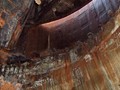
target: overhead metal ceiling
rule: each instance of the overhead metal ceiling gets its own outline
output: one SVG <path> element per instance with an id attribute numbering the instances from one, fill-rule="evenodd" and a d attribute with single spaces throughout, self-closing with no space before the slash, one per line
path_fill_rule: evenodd
<path id="1" fill-rule="evenodd" d="M 119 0 L 94 0 L 90 3 L 83 7 L 86 3 L 90 2 L 92 0 L 48 0 L 41 0 L 41 5 L 37 5 L 34 1 L 35 0 L 20 0 L 22 1 L 16 0 L 1 0 L 0 3 L 0 25 L 1 29 L 0 30 L 0 44 L 1 48 L 14 49 L 16 48 L 15 46 L 17 42 L 17 48 L 19 49 L 28 52 L 28 50 L 31 52 L 36 50 L 40 51 L 46 49 L 48 46 L 48 35 L 50 34 L 51 39 L 50 40 L 50 44 L 52 48 L 62 48 L 69 45 L 77 40 L 83 40 L 85 39 L 88 32 L 94 32 L 98 31 L 99 27 L 107 21 L 110 17 L 110 12 L 114 12 L 118 9 L 119 5 Z M 42 23 L 43 23 L 53 21 L 49 24 L 44 24 L 44 26 L 38 25 Z M 52 20 L 57 20 L 55 19 L 60 19 L 61 20 L 54 21 Z M 70 15 L 66 17 L 65 18 L 66 15 Z M 20 34 L 22 36 L 19 38 Z M 74 13 L 72 12 L 77 11 Z M 24 47 L 24 50 L 22 48 Z M 59 18 L 64 18 L 62 19 Z"/>
<path id="2" fill-rule="evenodd" d="M 22 52 L 26 52 L 27 54 L 32 52 L 35 51 L 39 52 L 44 50 L 48 48 L 49 47 L 53 49 L 54 48 L 55 48 L 59 49 L 64 48 L 70 45 L 72 45 L 72 43 L 78 40 L 83 41 L 87 39 L 87 34 L 90 32 L 96 33 L 101 30 L 101 26 L 105 24 L 111 17 L 114 12 L 119 8 L 119 4 L 118 0 L 114 0 L 114 2 L 111 0 L 94 0 L 88 4 L 74 13 L 64 18 L 54 21 L 47 23 L 37 25 L 33 26 L 30 28 L 24 30 L 19 40 L 18 41 L 17 48 Z"/>

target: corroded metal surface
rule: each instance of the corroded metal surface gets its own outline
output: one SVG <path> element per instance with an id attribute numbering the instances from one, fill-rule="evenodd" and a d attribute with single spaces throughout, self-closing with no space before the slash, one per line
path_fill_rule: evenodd
<path id="1" fill-rule="evenodd" d="M 2 75 L 4 75 L 5 79 L 11 82 L 13 78 L 17 77 L 17 80 L 22 83 L 23 87 L 24 90 L 75 90 L 119 90 L 120 88 L 120 70 L 119 72 L 120 66 L 120 37 L 120 23 L 119 14 L 117 13 L 120 13 L 118 10 L 113 18 L 111 18 L 109 22 L 105 24 L 102 28 L 102 31 L 98 32 L 97 35 L 92 34 L 94 33 L 89 33 L 89 35 L 87 41 L 83 42 L 78 41 L 72 47 L 68 47 L 68 48 L 62 51 L 54 51 L 54 53 L 43 57 L 40 56 L 35 54 L 35 55 L 32 59 L 33 62 L 27 62 L 20 64 L 21 63 L 7 65 L 3 64 L 0 68 L 1 68 L 0 71 Z M 106 29 L 109 24 L 110 26 L 112 22 L 113 27 L 111 27 L 108 29 Z M 53 54 L 56 52 L 58 54 Z M 13 58 L 10 59 L 13 60 Z"/>
<path id="2" fill-rule="evenodd" d="M 118 0 L 94 0 L 79 10 L 72 14 L 66 17 L 59 20 L 48 23 L 43 24 L 41 25 L 33 26 L 32 28 L 26 29 L 23 31 L 21 36 L 19 40 L 18 39 L 18 43 L 16 46 L 18 50 L 19 51 L 24 53 L 28 55 L 29 55 L 34 52 L 40 52 L 47 49 L 48 45 L 48 37 L 50 34 L 50 44 L 49 44 L 51 49 L 55 48 L 59 49 L 64 48 L 70 45 L 74 42 L 78 40 L 83 41 L 87 39 L 87 34 L 90 32 L 96 33 L 101 30 L 101 25 L 105 24 L 119 7 L 120 3 Z"/>
<path id="3" fill-rule="evenodd" d="M 16 37 L 19 37 L 19 33 L 20 34 L 19 32 L 21 32 L 21 30 L 23 27 L 26 21 L 23 19 L 25 19 L 30 7 L 33 0 L 20 0 L 22 1 L 16 0 L 0 0 L 0 46 L 3 47 L 8 47 L 8 46 L 10 43 L 11 39 L 13 39 L 12 37 L 14 37 L 14 33 Z M 12 41 L 16 41 L 16 39 L 17 38 L 14 38 L 15 40 Z M 18 29 L 19 26 L 19 31 Z"/>
<path id="4" fill-rule="evenodd" d="M 8 54 L 8 52 L 3 50 L 0 50 L 0 74 L 4 76 L 5 80 L 5 81 L 10 82 L 7 84 L 2 85 L 0 86 L 4 88 L 10 86 L 3 86 L 8 84 L 11 83 L 11 87 L 14 85 L 13 89 L 17 83 L 18 82 L 22 84 L 24 90 L 78 90 L 119 90 L 120 88 L 120 70 L 119 72 L 120 66 L 120 15 L 120 11 L 118 10 L 115 14 L 113 18 L 111 18 L 109 22 L 108 22 L 99 29 L 101 29 L 99 32 L 95 34 L 91 32 L 87 34 L 87 38 L 88 39 L 83 42 L 78 41 L 70 47 L 67 48 L 63 50 L 58 50 L 54 49 L 53 51 L 49 51 L 49 53 L 44 54 L 37 52 L 38 53 L 34 52 L 31 56 L 33 57 L 28 58 L 22 54 L 14 53 L 13 52 Z M 20 32 L 19 31 L 14 29 L 13 23 L 17 25 L 18 18 L 17 16 L 15 17 L 8 18 L 11 20 L 5 21 L 1 16 L 0 23 L 0 27 L 2 27 L 1 32 L 0 30 L 1 35 L 5 35 L 5 38 L 0 38 L 1 40 L 1 44 L 2 46 L 7 45 L 6 39 L 7 40 L 9 41 L 11 36 L 6 36 L 6 34 L 10 32 L 3 31 L 8 29 L 4 29 L 6 28 L 6 23 L 4 22 L 12 22 L 7 24 L 13 28 L 9 29 L 12 30 L 13 30 L 14 33 L 12 37 L 13 39 L 17 39 L 16 34 Z M 116 8 L 114 1 L 110 0 L 108 1 L 111 1 L 113 5 L 112 5 L 108 4 L 108 7 L 110 5 L 109 9 L 108 9 L 107 5 L 104 7 L 107 7 L 101 10 L 101 8 L 96 6 L 98 13 L 96 14 L 100 14 L 101 17 L 98 19 L 102 21 L 103 23 L 102 19 L 107 20 L 106 17 L 102 16 L 102 14 L 107 12 L 103 12 L 106 8 L 108 11 L 111 7 L 113 11 L 117 9 L 118 5 Z M 48 45 L 49 43 L 50 38 L 49 40 L 48 32 L 44 30 L 43 31 L 39 31 L 39 27 L 36 33 L 34 31 L 29 33 L 33 33 L 34 33 L 36 37 L 38 40 L 33 44 L 38 44 L 38 43 L 39 39 L 39 33 L 45 33 L 44 36 L 48 36 L 46 38 L 48 41 Z M 105 0 L 100 0 L 98 1 L 102 3 L 96 3 L 102 5 L 103 5 L 102 1 L 104 1 Z M 20 29 L 21 25 L 20 23 L 17 27 L 17 29 Z M 33 34 L 32 41 L 30 37 L 30 41 L 34 42 L 33 40 L 34 35 Z M 82 23 L 83 27 L 86 23 L 86 21 Z M 27 41 L 25 45 L 29 46 L 28 42 Z M 11 47 L 14 42 L 11 41 Z M 33 45 L 36 49 L 41 46 L 36 47 Z M 13 22 L 15 18 L 16 22 Z M 31 37 L 31 34 L 27 35 Z M 44 41 L 44 38 L 40 39 Z M 17 15 L 15 14 L 9 14 L 12 15 Z M 107 0 L 106 0 L 106 5 L 107 3 Z M 91 15 L 93 15 L 91 11 Z M 107 14 L 111 14 L 110 12 Z M 60 37 L 62 37 L 61 34 Z"/>
<path id="5" fill-rule="evenodd" d="M 51 43 L 51 47 L 57 47 L 57 48 L 60 48 L 69 45 L 72 41 L 78 40 L 78 39 L 85 39 L 81 37 L 85 36 L 89 31 L 92 31 L 97 30 L 98 27 L 99 27 L 99 24 L 104 24 L 104 22 L 106 22 L 109 18 L 110 16 L 110 12 L 113 12 L 116 11 L 118 8 L 119 7 L 119 1 L 118 0 L 99 0 L 98 2 L 97 0 L 94 0 L 91 2 L 91 4 L 88 4 L 86 7 L 84 7 L 84 10 L 83 9 L 78 11 L 79 13 L 78 17 L 75 19 L 75 16 L 74 19 L 67 20 L 69 23 L 64 22 L 64 24 L 62 23 L 60 25 L 54 26 L 54 28 L 52 28 L 50 27 L 49 29 L 48 26 L 51 26 L 51 25 L 45 25 L 45 28 L 42 29 L 47 29 L 46 31 L 52 31 L 52 30 L 57 30 L 51 34 L 51 42 L 53 42 L 53 43 Z M 16 44 L 16 43 L 18 40 L 19 37 L 21 33 L 25 23 L 26 23 L 26 20 L 29 17 L 29 15 L 31 16 L 34 16 L 36 14 L 32 13 L 31 8 L 35 8 L 33 4 L 33 0 L 17 1 L 16 0 L 2 0 L 0 1 L 0 45 L 1 47 L 6 47 L 10 49 L 12 48 L 13 49 Z M 71 0 L 71 3 L 66 0 L 65 2 L 64 0 L 61 0 L 61 2 L 59 2 L 61 6 L 61 3 L 62 3 L 63 7 L 65 6 L 66 7 L 68 5 L 68 7 L 73 5 L 72 4 L 75 0 Z M 29 44 L 29 40 L 28 41 L 26 40 L 26 37 L 24 37 L 22 39 L 25 39 L 23 43 L 23 47 L 25 47 L 27 52 L 27 49 L 31 50 L 31 48 L 33 48 L 34 49 L 34 44 L 33 47 L 31 46 L 31 48 L 29 48 L 30 45 L 28 45 Z M 46 47 L 44 47 L 45 46 L 47 45 L 46 39 L 47 35 L 45 35 L 45 40 L 43 40 L 41 41 L 41 39 L 38 39 L 38 41 L 37 42 L 42 42 L 42 41 L 45 41 L 43 43 L 45 43 L 45 45 L 42 46 L 42 45 L 39 45 L 39 43 L 37 45 L 39 45 L 39 46 L 35 46 L 36 48 L 35 49 L 38 49 L 39 52 L 41 48 L 40 47 L 43 47 L 45 49 Z M 54 8 L 59 8 L 55 10 L 60 11 L 61 13 L 62 9 L 57 7 L 61 7 L 56 5 Z M 60 46 L 60 43 L 62 43 L 62 41 L 67 42 Z M 45 18 L 48 19 L 49 17 L 46 18 L 46 15 L 45 18 L 42 18 L 41 20 L 44 19 L 45 20 Z M 65 27 L 69 27 L 70 28 L 70 30 L 67 30 L 68 28 L 65 28 Z M 29 32 L 31 33 L 31 30 L 27 32 L 29 34 Z M 58 38 L 58 40 L 55 40 L 55 38 Z M 79 30 L 78 28 L 81 28 L 81 30 Z M 50 19 L 52 16 L 50 15 Z M 20 48 L 20 50 L 24 50 Z M 41 10 L 40 8 L 37 8 L 37 9 L 40 9 Z M 32 13 L 32 14 L 29 14 L 29 13 Z M 41 29 L 41 28 L 38 28 L 38 29 Z M 30 37 L 31 37 L 31 34 L 30 34 Z M 28 35 L 28 38 L 29 38 L 29 35 Z M 19 45 L 19 46 L 22 46 L 22 45 Z M 28 46 L 28 47 L 25 47 L 25 46 Z M 28 20 L 29 23 L 30 21 Z M 55 24 L 56 22 L 53 23 Z M 26 45 L 27 42 L 28 44 Z M 90 0 L 88 0 L 89 2 Z M 37 13 L 36 15 L 38 15 Z M 30 17 L 31 19 L 32 17 Z M 90 23 L 88 23 L 89 21 Z M 37 32 L 37 30 L 35 32 Z M 25 44 L 24 42 L 26 42 Z M 41 13 L 41 12 L 38 12 Z M 63 27 L 62 27 L 63 24 Z M 44 38 L 44 35 L 43 38 Z M 38 38 L 38 37 L 35 37 Z M 44 0 L 43 1 L 44 2 Z M 49 16 L 49 14 L 48 15 Z"/>
<path id="6" fill-rule="evenodd" d="M 34 1 L 35 0 L 20 0 L 22 1 L 14 0 L 1 0 L 0 3 L 0 47 L 11 49 L 11 48 L 13 49 L 23 29 L 26 23 L 26 22 L 31 24 L 32 23 L 37 23 L 37 21 L 41 20 L 42 22 L 54 20 L 57 18 L 55 17 L 52 17 L 53 12 L 52 14 L 51 11 L 53 7 L 57 9 L 56 10 L 61 12 L 63 13 L 62 15 L 67 13 L 66 10 L 70 12 L 73 8 L 74 9 L 78 7 L 74 6 L 74 4 L 72 8 L 70 8 L 75 1 L 76 3 L 76 0 L 45 0 L 41 0 L 41 2 L 40 6 L 36 5 Z M 80 8 L 83 4 L 83 6 L 92 0 L 85 0 L 83 1 L 79 0 L 81 3 Z M 29 19 L 27 22 L 28 17 Z M 59 7 L 59 8 L 57 7 L 58 5 Z M 51 17 L 53 18 L 52 20 Z M 62 8 L 61 6 L 62 4 Z M 64 7 L 64 11 L 63 9 Z M 50 14 L 49 12 L 50 10 Z"/>

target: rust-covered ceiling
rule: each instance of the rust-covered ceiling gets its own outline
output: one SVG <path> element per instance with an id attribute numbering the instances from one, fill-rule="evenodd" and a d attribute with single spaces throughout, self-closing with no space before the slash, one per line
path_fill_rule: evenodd
<path id="1" fill-rule="evenodd" d="M 30 15 L 29 19 L 30 21 L 27 22 L 29 23 L 33 23 L 37 24 L 36 23 L 38 24 L 52 21 L 58 19 L 59 19 L 68 15 L 76 11 L 91 1 L 93 0 L 41 0 L 41 2 L 40 6 L 39 4 L 38 6 L 37 4 L 33 6 L 34 8 L 32 11 L 33 15 Z M 35 18 L 31 20 L 30 19 L 32 18 Z M 40 1 L 40 0 L 37 0 L 39 1 Z M 38 9 L 35 9 L 36 8 Z"/>
<path id="2" fill-rule="evenodd" d="M 0 47 L 2 48 L 6 48 L 9 50 L 17 50 L 23 53 L 23 52 L 30 53 L 36 51 L 40 52 L 48 48 L 55 48 L 59 49 L 64 48 L 70 45 L 74 42 L 78 40 L 83 41 L 87 39 L 87 35 L 90 31 L 91 32 L 95 33 L 99 31 L 101 26 L 102 25 L 107 22 L 110 18 L 112 13 L 113 13 L 118 9 L 119 5 L 119 0 L 90 0 L 41 0 L 39 5 L 33 0 L 25 0 L 21 1 L 15 0 L 1 0 L 0 3 Z"/>
<path id="3" fill-rule="evenodd" d="M 58 0 L 0 0 L 0 89 L 5 90 L 9 88 L 9 90 L 45 90 L 119 90 L 120 86 L 119 80 L 120 74 L 118 68 L 120 68 L 120 64 L 117 62 L 120 62 L 120 41 L 120 0 Z"/>
<path id="4" fill-rule="evenodd" d="M 92 0 L 20 0 L 22 1 L 16 0 L 0 0 L 0 46 L 3 47 L 10 47 L 8 48 L 14 47 L 24 27 L 25 28 L 32 27 L 32 26 L 43 23 L 52 21 L 58 19 L 59 19 L 68 15 L 79 9 Z"/>
<path id="5" fill-rule="evenodd" d="M 18 40 L 17 47 L 20 51 L 23 51 L 28 54 L 29 52 L 29 54 L 35 51 L 38 52 L 45 50 L 49 48 L 54 49 L 54 48 L 59 49 L 61 49 L 67 47 L 71 45 L 75 42 L 79 40 L 81 41 L 85 41 L 89 32 L 96 33 L 101 30 L 101 26 L 107 22 L 115 11 L 118 9 L 119 5 L 119 4 L 118 0 L 113 1 L 111 0 L 93 0 L 93 1 L 89 3 L 80 9 L 75 12 L 71 14 L 66 17 L 50 22 L 42 24 L 33 25 L 31 28 L 27 28 L 27 26 L 21 35 L 20 39 Z"/>

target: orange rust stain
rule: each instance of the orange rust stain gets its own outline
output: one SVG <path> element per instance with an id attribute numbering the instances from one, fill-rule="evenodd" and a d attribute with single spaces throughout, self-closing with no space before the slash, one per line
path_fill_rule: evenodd
<path id="1" fill-rule="evenodd" d="M 5 84 L 0 87 L 0 90 L 16 90 L 14 86 L 12 84 L 5 82 Z"/>
<path id="2" fill-rule="evenodd" d="M 5 21 L 0 17 L 0 25 L 1 29 L 5 24 Z"/>

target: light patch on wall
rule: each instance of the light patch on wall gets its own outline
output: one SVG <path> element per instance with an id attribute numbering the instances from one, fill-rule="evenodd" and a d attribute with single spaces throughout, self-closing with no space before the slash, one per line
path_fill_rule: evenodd
<path id="1" fill-rule="evenodd" d="M 35 0 L 36 4 L 41 5 L 41 0 Z"/>

